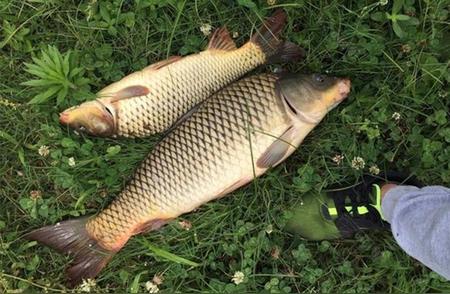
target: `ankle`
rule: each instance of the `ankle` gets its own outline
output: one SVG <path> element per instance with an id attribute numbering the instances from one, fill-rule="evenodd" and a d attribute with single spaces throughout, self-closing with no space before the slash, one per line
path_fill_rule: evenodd
<path id="1" fill-rule="evenodd" d="M 386 193 L 393 188 L 397 187 L 399 185 L 391 183 L 387 183 L 381 186 L 381 198 L 382 200 L 384 196 L 385 198 Z"/>

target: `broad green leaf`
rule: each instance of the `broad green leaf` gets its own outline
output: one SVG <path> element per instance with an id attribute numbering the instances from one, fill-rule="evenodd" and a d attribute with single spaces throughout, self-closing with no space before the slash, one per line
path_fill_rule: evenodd
<path id="1" fill-rule="evenodd" d="M 53 46 L 52 53 L 53 54 L 52 58 L 55 64 L 55 68 L 57 72 L 64 76 L 64 73 L 62 67 L 61 55 L 58 50 L 54 47 Z"/>
<path id="2" fill-rule="evenodd" d="M 129 12 L 121 15 L 121 18 L 127 27 L 132 28 L 135 24 L 135 14 L 133 12 Z"/>
<path id="3" fill-rule="evenodd" d="M 66 53 L 62 62 L 62 66 L 64 75 L 65 76 L 67 77 L 69 73 L 70 67 L 70 59 L 71 51 L 66 52 Z"/>
<path id="4" fill-rule="evenodd" d="M 88 78 L 84 78 L 80 77 L 81 78 L 77 78 L 75 81 L 75 83 L 79 86 L 81 86 L 89 84 L 89 80 L 90 81 Z"/>
<path id="5" fill-rule="evenodd" d="M 111 18 L 109 14 L 109 12 L 107 8 L 105 3 L 103 1 L 100 5 L 100 12 L 99 10 L 101 17 L 102 15 L 103 20 L 104 20 L 109 24 L 111 22 Z"/>
<path id="6" fill-rule="evenodd" d="M 115 145 L 117 146 L 112 146 L 107 148 L 107 152 L 108 156 L 113 156 L 118 154 L 119 152 L 120 154 L 121 146 L 119 145 Z"/>
<path id="7" fill-rule="evenodd" d="M 386 16 L 383 12 L 377 11 L 379 12 L 376 12 L 370 15 L 370 18 L 375 21 L 380 22 L 381 22 L 386 20 Z"/>
<path id="8" fill-rule="evenodd" d="M 43 50 L 42 53 L 42 59 L 44 63 L 45 61 L 46 65 L 48 65 L 50 69 L 56 73 L 58 73 L 56 65 L 54 60 L 49 56 L 51 48 L 50 47 L 48 51 Z"/>
<path id="9" fill-rule="evenodd" d="M 37 104 L 42 103 L 46 101 L 57 92 L 58 92 L 61 87 L 59 86 L 53 86 L 48 89 L 45 92 L 38 95 L 28 102 L 28 104 Z"/>
<path id="10" fill-rule="evenodd" d="M 75 148 L 77 145 L 77 143 L 73 140 L 70 138 L 66 137 L 62 139 L 61 142 L 62 147 L 67 148 Z"/>
<path id="11" fill-rule="evenodd" d="M 412 25 L 416 26 L 420 24 L 420 22 L 418 18 L 414 17 L 410 17 L 409 21 L 408 19 L 408 24 L 411 25 Z"/>
<path id="12" fill-rule="evenodd" d="M 47 204 L 44 204 L 40 206 L 38 212 L 39 215 L 45 218 L 48 217 L 49 212 L 49 208 Z"/>
<path id="13" fill-rule="evenodd" d="M 21 208 L 27 210 L 33 207 L 34 203 L 32 199 L 28 198 L 21 198 L 19 201 L 19 206 L 20 204 Z"/>
<path id="14" fill-rule="evenodd" d="M 117 30 L 112 24 L 108 29 L 108 33 L 114 36 L 118 35 L 117 34 Z"/>
<path id="15" fill-rule="evenodd" d="M 404 0 L 394 0 L 393 8 L 392 9 L 392 13 L 393 15 L 398 14 L 398 13 L 402 7 L 404 2 Z"/>
<path id="16" fill-rule="evenodd" d="M 442 110 L 439 110 L 435 112 L 434 116 L 434 120 L 440 125 L 445 125 L 447 122 L 447 115 L 446 111 Z"/>
<path id="17" fill-rule="evenodd" d="M 22 84 L 20 85 L 32 86 L 34 87 L 43 86 L 58 85 L 59 83 L 57 81 L 44 79 L 39 79 L 41 80 L 32 80 L 20 83 Z"/>
<path id="18" fill-rule="evenodd" d="M 35 63 L 42 69 L 39 70 L 42 70 L 49 76 L 57 80 L 61 80 L 61 76 L 52 68 L 46 63 L 43 61 L 37 58 L 32 58 Z"/>
<path id="19" fill-rule="evenodd" d="M 58 93 L 56 98 L 57 104 L 58 105 L 62 104 L 62 103 L 66 97 L 68 93 L 68 87 L 62 87 Z"/>
<path id="20" fill-rule="evenodd" d="M 400 26 L 399 25 L 395 20 L 393 23 L 392 21 L 392 24 L 393 30 L 398 37 L 402 38 L 404 37 L 404 33 Z"/>
<path id="21" fill-rule="evenodd" d="M 401 21 L 405 21 L 410 19 L 410 16 L 401 14 L 397 14 L 399 15 L 396 15 L 396 19 Z"/>
<path id="22" fill-rule="evenodd" d="M 31 64 L 25 63 L 26 67 L 25 71 L 39 77 L 43 79 L 47 79 L 50 77 L 42 68 L 35 64 Z"/>
<path id="23" fill-rule="evenodd" d="M 80 73 L 84 70 L 84 68 L 78 67 L 76 68 L 75 68 L 71 70 L 69 75 L 69 79 L 71 79 Z"/>
<path id="24" fill-rule="evenodd" d="M 28 104 L 39 104 L 44 102 L 48 100 L 48 96 L 47 98 L 42 94 L 38 94 L 29 101 Z"/>
<path id="25" fill-rule="evenodd" d="M 241 6 L 247 7 L 248 8 L 253 9 L 257 8 L 256 4 L 251 0 L 237 0 L 237 3 Z"/>

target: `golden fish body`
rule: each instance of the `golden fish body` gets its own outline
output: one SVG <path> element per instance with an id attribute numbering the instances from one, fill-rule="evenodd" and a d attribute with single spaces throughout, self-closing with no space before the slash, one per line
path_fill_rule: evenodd
<path id="1" fill-rule="evenodd" d="M 135 85 L 141 85 L 149 89 L 147 95 L 120 100 L 112 103 L 116 112 L 117 130 L 117 135 L 127 137 L 142 137 L 164 131 L 172 125 L 185 113 L 196 104 L 204 100 L 218 90 L 256 67 L 265 63 L 266 59 L 265 55 L 259 47 L 252 43 L 248 43 L 241 48 L 229 51 L 210 49 L 197 54 L 188 56 L 156 70 L 151 66 L 139 72 L 134 73 L 120 81 L 109 86 L 100 92 L 99 96 L 111 97 L 121 89 Z M 99 99 L 105 104 L 109 104 L 110 98 Z"/>
<path id="2" fill-rule="evenodd" d="M 190 109 L 223 87 L 260 65 L 267 63 L 281 61 L 294 61 L 303 55 L 301 49 L 291 43 L 282 41 L 278 38 L 284 26 L 286 15 L 284 11 L 278 10 L 274 15 L 265 21 L 263 25 L 243 47 L 237 48 L 226 29 L 219 29 L 213 34 L 207 50 L 184 57 L 176 56 L 149 66 L 143 70 L 131 74 L 101 90 L 98 94 L 98 99 L 84 103 L 77 107 L 71 108 L 63 112 L 60 117 L 61 122 L 80 131 L 86 132 L 92 135 L 107 136 L 141 137 L 165 131 L 184 115 Z"/>
<path id="3" fill-rule="evenodd" d="M 136 172 L 130 183 L 111 205 L 88 223 L 88 231 L 108 249 L 115 250 L 123 246 L 118 240 L 124 241 L 139 230 L 142 225 L 157 220 L 166 220 L 174 218 L 241 186 L 265 171 L 267 167 L 261 168 L 254 164 L 264 151 L 287 129 L 291 122 L 283 107 L 282 102 L 275 94 L 275 75 L 262 75 L 243 80 L 229 86 L 209 99 L 190 117 L 166 136 L 154 149 Z M 303 128 L 292 144 L 297 145 L 314 125 L 309 125 Z M 132 208 L 129 214 L 124 213 L 126 207 Z"/>
<path id="4" fill-rule="evenodd" d="M 66 252 L 70 250 L 76 258 L 67 272 L 71 281 L 77 284 L 81 279 L 95 276 L 114 254 L 122 248 L 130 237 L 141 232 L 158 228 L 169 220 L 188 212 L 209 201 L 225 195 L 264 173 L 267 169 L 280 163 L 296 149 L 305 137 L 322 119 L 326 113 L 346 97 L 350 86 L 350 81 L 314 75 L 310 76 L 300 75 L 282 78 L 268 73 L 243 79 L 228 86 L 212 96 L 201 105 L 193 113 L 174 128 L 152 151 L 136 171 L 132 179 L 123 191 L 108 207 L 92 218 L 77 219 L 63 222 L 58 226 L 45 227 L 30 233 L 29 237 Z"/>

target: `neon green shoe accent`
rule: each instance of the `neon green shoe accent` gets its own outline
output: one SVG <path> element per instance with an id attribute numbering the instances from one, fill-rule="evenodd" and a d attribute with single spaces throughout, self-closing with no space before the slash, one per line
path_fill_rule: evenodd
<path id="1" fill-rule="evenodd" d="M 385 220 L 382 213 L 381 206 L 381 189 L 379 185 L 375 184 L 373 184 L 373 188 L 375 197 L 375 203 L 373 204 L 369 204 L 372 206 L 379 212 L 382 219 Z M 331 217 L 337 217 L 338 215 L 337 209 L 333 207 L 328 207 L 328 211 Z M 368 213 L 368 209 L 363 206 L 359 206 L 361 207 L 357 207 L 358 213 L 360 215 Z M 345 206 L 345 209 L 349 212 L 351 212 L 353 208 L 352 206 Z"/>
<path id="2" fill-rule="evenodd" d="M 336 208 L 328 208 L 329 215 L 333 217 L 338 215 L 337 210 Z M 359 214 L 364 214 L 368 213 L 368 209 L 365 207 L 357 207 L 358 213 Z M 352 206 L 346 206 L 345 209 L 349 212 L 351 212 L 353 208 Z"/>
<path id="3" fill-rule="evenodd" d="M 373 184 L 374 190 L 375 190 L 374 193 L 376 197 L 375 200 L 375 204 L 372 204 L 372 205 L 379 213 L 382 219 L 385 220 L 385 219 L 382 213 L 381 204 L 381 189 L 379 185 L 375 184 Z"/>

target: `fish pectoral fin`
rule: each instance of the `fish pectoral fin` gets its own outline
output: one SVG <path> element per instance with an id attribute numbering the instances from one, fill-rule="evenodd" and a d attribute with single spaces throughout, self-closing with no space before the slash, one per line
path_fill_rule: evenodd
<path id="1" fill-rule="evenodd" d="M 180 56 L 170 56 L 170 57 L 166 59 L 155 63 L 150 65 L 143 69 L 143 71 L 154 70 L 158 70 L 181 59 L 184 57 Z"/>
<path id="2" fill-rule="evenodd" d="M 135 86 L 130 86 L 122 89 L 112 95 L 110 102 L 112 103 L 117 101 L 134 97 L 139 96 L 147 95 L 149 92 L 149 88 L 139 85 L 133 85 Z"/>
<path id="3" fill-rule="evenodd" d="M 237 48 L 235 43 L 232 39 L 227 28 L 226 27 L 222 27 L 218 29 L 213 33 L 208 45 L 207 50 L 212 49 L 228 51 L 234 50 Z"/>
<path id="4" fill-rule="evenodd" d="M 269 146 L 266 150 L 258 159 L 256 163 L 258 168 L 269 168 L 275 165 L 281 161 L 288 151 L 290 147 L 296 148 L 291 144 L 295 134 L 295 128 L 291 125 L 278 139 Z"/>
<path id="5" fill-rule="evenodd" d="M 133 231 L 133 235 L 142 234 L 140 233 L 145 233 L 156 230 L 160 228 L 166 224 L 171 220 L 169 219 L 155 219 L 139 224 Z"/>

